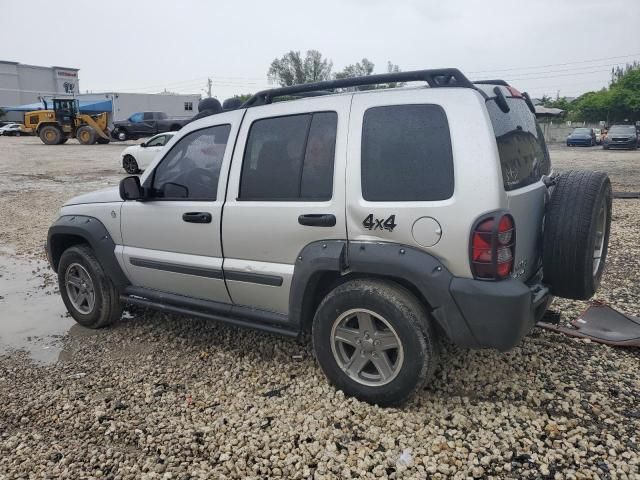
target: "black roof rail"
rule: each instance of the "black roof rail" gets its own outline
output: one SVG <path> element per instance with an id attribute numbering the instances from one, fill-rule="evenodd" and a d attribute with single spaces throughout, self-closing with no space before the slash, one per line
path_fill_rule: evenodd
<path id="1" fill-rule="evenodd" d="M 444 68 L 442 69 L 435 69 L 379 74 L 296 85 L 266 90 L 256 93 L 243 104 L 242 108 L 270 104 L 274 98 L 285 96 L 294 96 L 298 94 L 359 86 L 416 81 L 425 81 L 431 88 L 442 87 L 456 87 L 477 89 L 457 68 Z"/>
<path id="2" fill-rule="evenodd" d="M 492 85 L 511 86 L 504 80 L 495 79 L 493 80 L 484 80 L 474 81 L 471 83 L 476 84 L 487 84 Z"/>

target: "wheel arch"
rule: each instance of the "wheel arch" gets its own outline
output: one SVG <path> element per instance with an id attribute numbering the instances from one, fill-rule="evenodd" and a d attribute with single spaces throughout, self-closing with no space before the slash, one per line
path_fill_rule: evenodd
<path id="1" fill-rule="evenodd" d="M 89 216 L 73 215 L 61 216 L 49 229 L 46 247 L 50 264 L 53 270 L 57 272 L 61 256 L 67 248 L 79 244 L 86 244 L 90 246 L 99 262 L 116 287 L 123 288 L 129 284 L 128 280 L 122 270 L 115 255 L 115 243 L 105 226 L 98 219 Z"/>
<path id="2" fill-rule="evenodd" d="M 289 318 L 291 323 L 302 332 L 306 331 L 311 323 L 317 307 L 327 293 L 340 284 L 356 278 L 372 278 L 388 280 L 397 283 L 411 292 L 427 309 L 435 319 L 438 326 L 448 338 L 457 343 L 473 347 L 477 343 L 466 321 L 462 315 L 450 293 L 449 287 L 453 276 L 440 261 L 428 253 L 413 247 L 388 243 L 364 242 L 349 242 L 342 240 L 314 242 L 304 247 L 297 258 L 291 285 L 289 304 Z"/>

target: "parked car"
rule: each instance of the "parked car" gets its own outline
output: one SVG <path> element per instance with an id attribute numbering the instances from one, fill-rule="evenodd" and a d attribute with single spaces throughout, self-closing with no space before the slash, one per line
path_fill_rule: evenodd
<path id="1" fill-rule="evenodd" d="M 137 112 L 132 115 L 126 120 L 113 122 L 112 137 L 121 140 L 136 139 L 150 137 L 157 134 L 172 131 L 177 131 L 191 120 L 188 118 L 178 118 L 168 117 L 165 112 L 150 112 Z"/>
<path id="2" fill-rule="evenodd" d="M 603 143 L 603 149 L 617 148 L 626 149 L 637 149 L 639 144 L 639 138 L 637 130 L 634 125 L 614 125 L 609 128 L 607 136 Z"/>
<path id="3" fill-rule="evenodd" d="M 606 260 L 611 216 L 611 184 L 605 172 L 571 171 L 552 176 L 549 153 L 530 98 L 501 80 L 473 84 L 458 69 L 439 69 L 351 78 L 268 90 L 255 94 L 239 108 L 195 120 L 180 131 L 141 176 L 127 176 L 118 187 L 82 195 L 67 202 L 48 232 L 47 256 L 58 277 L 61 296 L 72 317 L 87 328 L 102 328 L 119 320 L 125 303 L 293 336 L 310 332 L 316 358 L 330 382 L 347 394 L 381 406 L 400 403 L 423 386 L 436 368 L 441 337 L 464 347 L 508 350 L 517 345 L 543 315 L 554 296 L 588 300 L 598 288 Z M 377 89 L 311 96 L 313 92 L 381 83 L 425 81 L 430 87 Z"/>
<path id="4" fill-rule="evenodd" d="M 155 157 L 174 136 L 175 132 L 166 132 L 168 133 L 158 134 L 147 141 L 137 145 L 130 146 L 124 149 L 121 155 L 123 169 L 130 174 L 136 174 L 146 169 Z"/>
<path id="5" fill-rule="evenodd" d="M 595 136 L 596 144 L 599 145 L 601 144 L 604 136 L 602 130 L 598 128 L 595 128 L 594 131 Z"/>
<path id="6" fill-rule="evenodd" d="M 566 142 L 566 146 L 594 146 L 596 143 L 596 136 L 593 128 L 579 127 L 581 128 L 575 128 L 571 134 L 567 137 Z"/>
<path id="7" fill-rule="evenodd" d="M 0 135 L 5 136 L 20 136 L 24 134 L 22 125 L 17 123 L 13 123 L 0 127 Z"/>

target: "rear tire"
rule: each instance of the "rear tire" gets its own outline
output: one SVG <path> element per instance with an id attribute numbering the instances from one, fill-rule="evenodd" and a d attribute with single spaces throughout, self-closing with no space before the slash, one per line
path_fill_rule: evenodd
<path id="1" fill-rule="evenodd" d="M 323 300 L 317 310 L 313 321 L 312 338 L 317 361 L 331 383 L 346 394 L 367 402 L 384 406 L 399 405 L 422 387 L 431 377 L 438 361 L 438 352 L 435 332 L 425 308 L 409 291 L 390 281 L 360 279 L 348 281 L 331 291 Z"/>
<path id="2" fill-rule="evenodd" d="M 130 174 L 136 174 L 140 172 L 137 162 L 133 156 L 131 155 L 126 155 L 123 159 L 123 167 L 126 172 Z"/>
<path id="3" fill-rule="evenodd" d="M 591 298 L 599 286 L 604 269 L 607 253 L 610 230 L 612 202 L 612 192 L 610 180 L 606 173 L 591 171 L 569 171 L 560 175 L 553 190 L 544 223 L 543 268 L 545 282 L 551 285 L 551 293 L 556 296 L 573 299 L 582 300 Z"/>
<path id="4" fill-rule="evenodd" d="M 84 145 L 91 145 L 95 143 L 97 134 L 94 128 L 87 125 L 85 125 L 77 129 L 76 136 L 78 142 Z"/>
<path id="5" fill-rule="evenodd" d="M 40 129 L 39 133 L 39 137 L 44 144 L 49 145 L 58 145 L 63 137 L 62 133 L 58 127 L 51 125 L 46 125 Z"/>
<path id="6" fill-rule="evenodd" d="M 87 245 L 76 245 L 65 250 L 62 255 L 58 267 L 58 282 L 62 298 L 71 316 L 82 326 L 94 329 L 101 328 L 113 324 L 121 318 L 122 310 L 122 305 L 119 299 L 119 293 L 97 260 L 91 248 Z"/>

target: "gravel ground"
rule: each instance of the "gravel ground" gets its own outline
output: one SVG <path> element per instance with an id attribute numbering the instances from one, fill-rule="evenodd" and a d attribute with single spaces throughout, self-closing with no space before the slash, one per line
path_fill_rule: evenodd
<path id="1" fill-rule="evenodd" d="M 640 352 L 636 349 L 618 349 L 574 339 L 538 329 L 508 354 L 445 347 L 442 366 L 432 384 L 402 409 L 383 409 L 350 399 L 328 385 L 314 361 L 309 344 L 203 321 L 135 310 L 113 328 L 93 332 L 71 323 L 57 299 L 54 277 L 40 263 L 46 230 L 65 198 L 119 181 L 118 157 L 123 145 L 44 147 L 35 138 L 0 139 L 0 278 L 21 286 L 0 291 L 0 336 L 20 350 L 0 350 L 0 478 L 422 478 L 640 478 Z M 640 200 L 615 200 L 608 269 L 597 297 L 628 314 L 640 315 L 639 262 Z M 596 168 L 608 170 L 616 190 L 640 191 L 640 153 L 554 147 L 551 152 L 557 169 Z M 556 301 L 553 307 L 567 322 L 587 306 L 585 302 Z M 35 354 L 44 349 L 55 352 L 52 359 Z"/>

